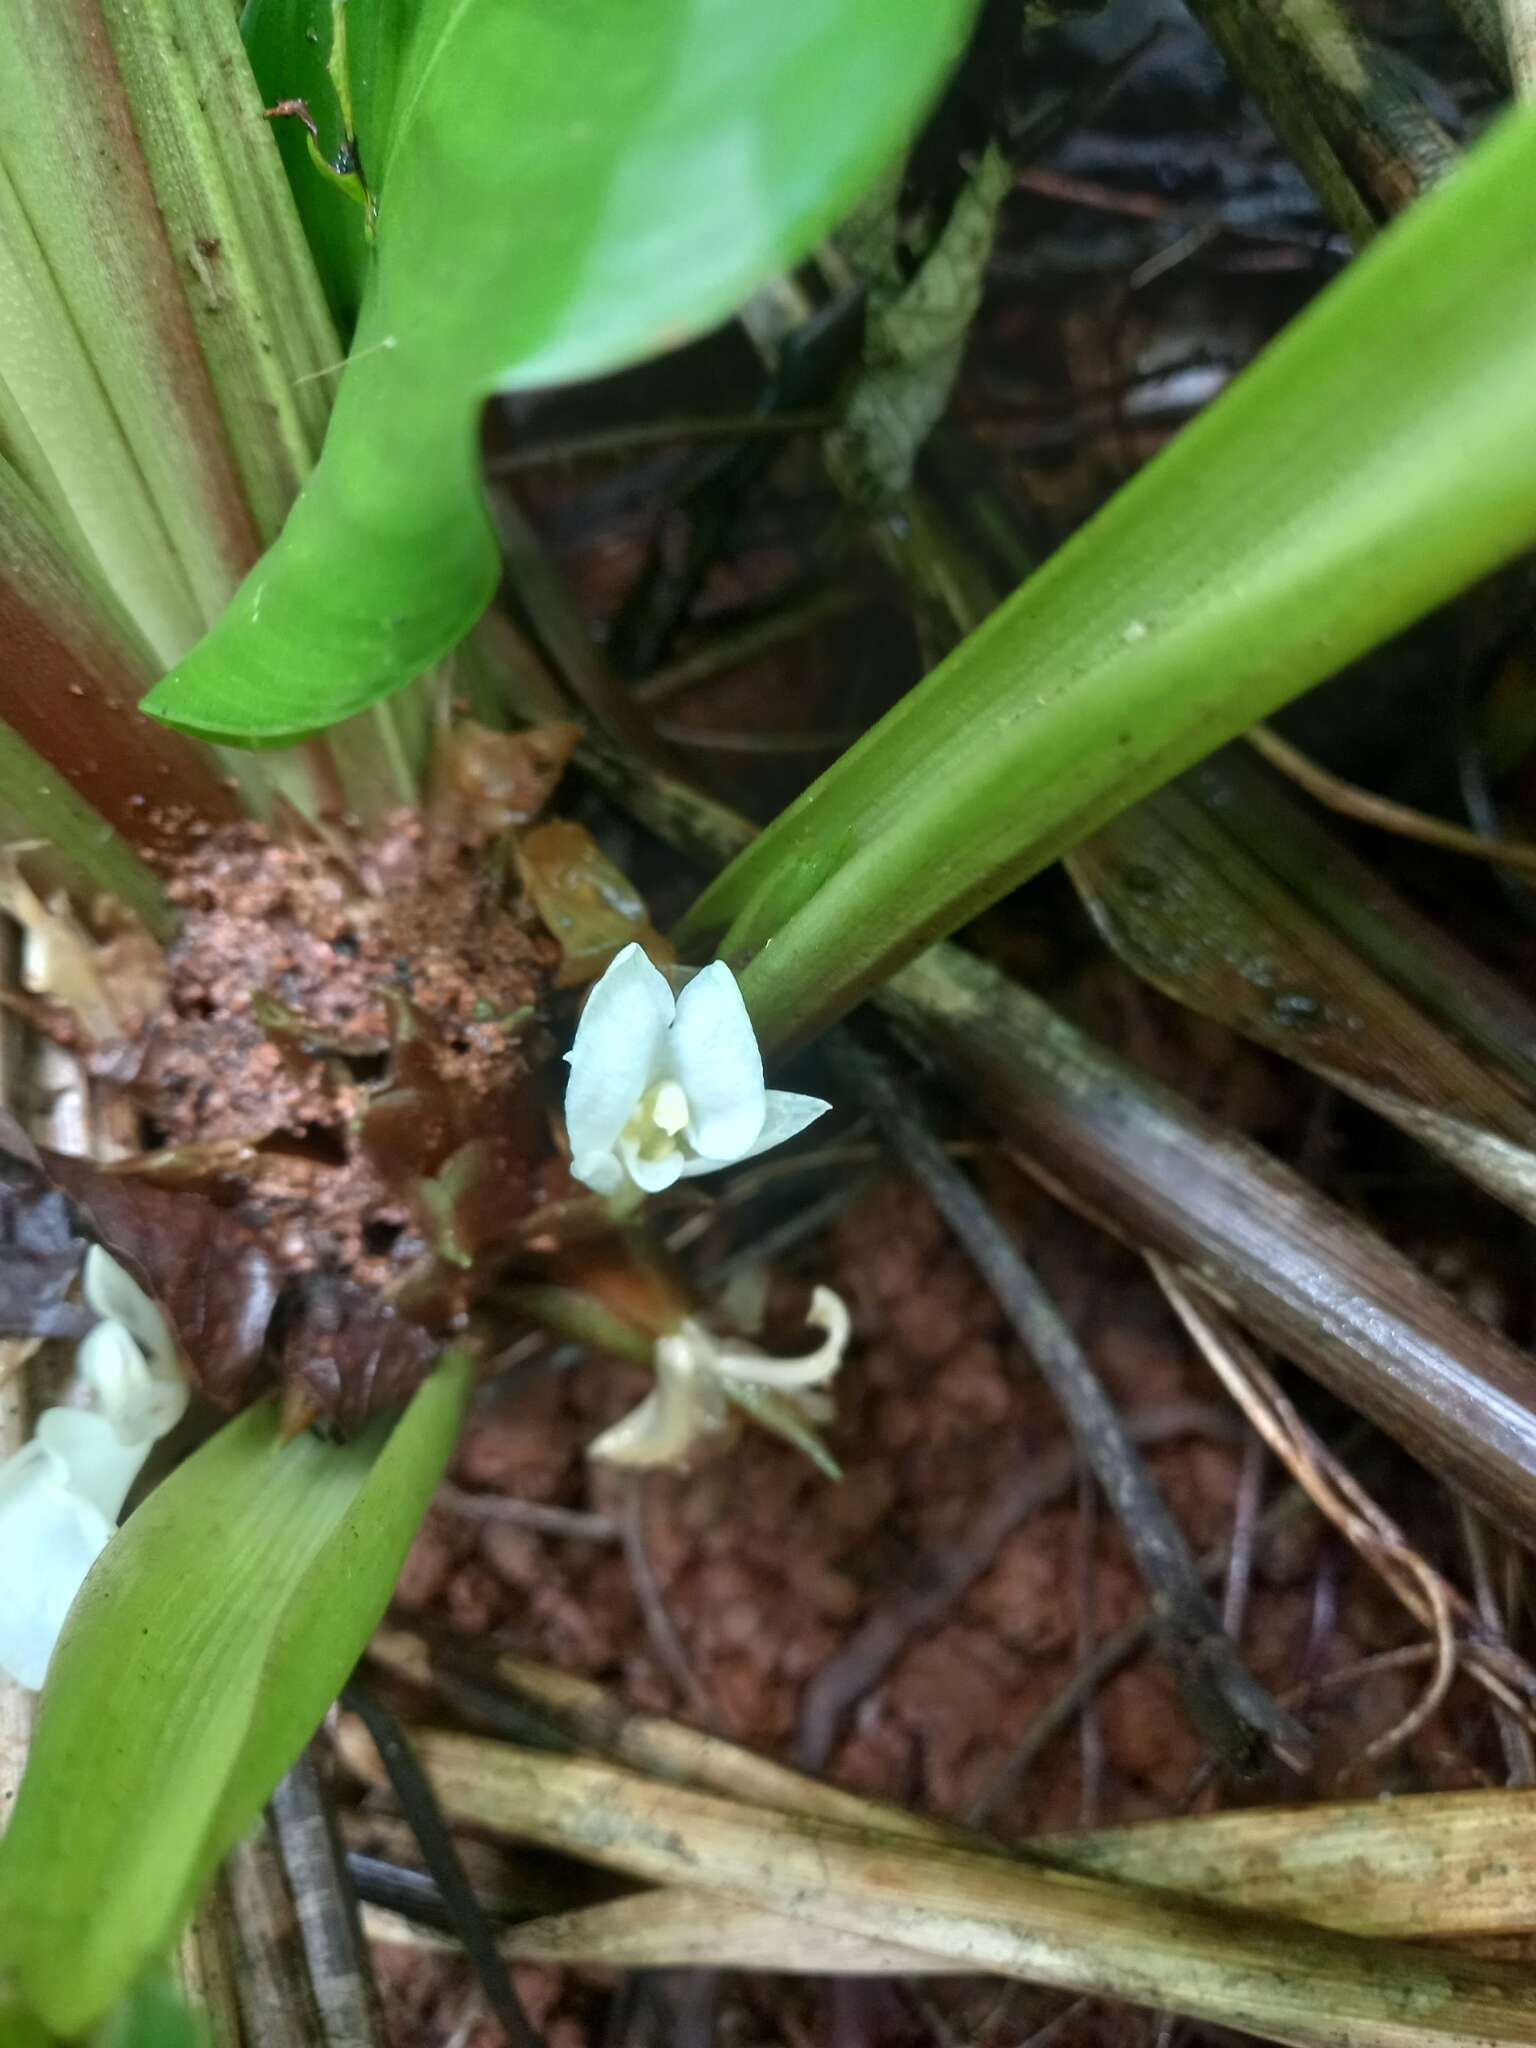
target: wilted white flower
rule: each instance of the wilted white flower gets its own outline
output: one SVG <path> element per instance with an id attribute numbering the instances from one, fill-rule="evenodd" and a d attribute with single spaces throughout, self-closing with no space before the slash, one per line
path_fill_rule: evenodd
<path id="1" fill-rule="evenodd" d="M 637 943 L 619 953 L 591 991 L 571 1049 L 566 1111 L 574 1176 L 599 1193 L 614 1196 L 630 1186 L 654 1194 L 682 1177 L 711 1172 L 758 1154 L 796 1135 L 831 1106 L 818 1098 L 766 1089 L 755 1033 L 731 969 L 718 961 L 693 977 L 677 997 Z"/>
<path id="2" fill-rule="evenodd" d="M 763 1412 L 763 1397 L 797 1408 L 805 1422 L 829 1420 L 830 1404 L 820 1392 L 839 1369 L 852 1329 L 847 1307 L 832 1289 L 816 1287 L 806 1321 L 826 1333 L 823 1342 L 805 1357 L 775 1360 L 747 1342 L 719 1338 L 694 1318 L 685 1319 L 676 1331 L 656 1341 L 653 1363 L 657 1382 L 644 1401 L 590 1444 L 589 1456 L 605 1462 L 641 1467 L 674 1464 L 701 1439 L 726 1427 L 733 1398 L 772 1428 L 772 1411 Z"/>
<path id="3" fill-rule="evenodd" d="M 125 1498 L 155 1442 L 175 1425 L 187 1406 L 188 1392 L 173 1339 L 162 1313 L 119 1265 L 97 1246 L 86 1255 L 83 1289 L 87 1304 L 102 1318 L 78 1346 L 77 1367 L 92 1406 L 52 1408 L 41 1414 L 32 1440 L 0 1466 L 0 1670 L 34 1690 L 41 1686 L 59 1633 L 85 1577 L 110 1538 Z"/>

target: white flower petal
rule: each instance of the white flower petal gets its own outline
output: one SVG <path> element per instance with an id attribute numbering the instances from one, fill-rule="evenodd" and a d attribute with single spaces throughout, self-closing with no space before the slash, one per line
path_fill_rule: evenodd
<path id="1" fill-rule="evenodd" d="M 647 1087 L 665 1070 L 668 1031 L 676 1006 L 669 986 L 636 943 L 620 952 L 595 985 L 582 1014 L 568 1060 L 571 1069 L 564 1108 L 574 1161 L 609 1155 Z"/>
<path id="2" fill-rule="evenodd" d="M 188 1403 L 188 1387 L 174 1367 L 169 1377 L 156 1376 L 130 1331 L 117 1321 L 104 1321 L 94 1326 L 78 1346 L 75 1360 L 82 1378 L 95 1398 L 97 1409 L 124 1445 L 146 1444 L 167 1433 L 178 1422 Z"/>
<path id="3" fill-rule="evenodd" d="M 689 1167 L 682 1152 L 674 1149 L 649 1159 L 644 1156 L 636 1142 L 628 1136 L 620 1136 L 617 1148 L 625 1173 L 644 1193 L 658 1193 L 672 1186 Z"/>
<path id="4" fill-rule="evenodd" d="M 574 1155 L 571 1162 L 572 1176 L 597 1193 L 606 1197 L 619 1194 L 626 1185 L 628 1177 L 623 1166 L 612 1151 L 593 1151 Z"/>
<path id="5" fill-rule="evenodd" d="M 180 1378 L 175 1341 L 162 1311 L 124 1268 L 99 1245 L 90 1247 L 86 1254 L 81 1287 L 88 1306 L 99 1316 L 124 1325 L 159 1375 Z"/>
<path id="6" fill-rule="evenodd" d="M 821 1099 L 785 1091 L 767 1090 L 765 1094 L 765 1114 L 762 1128 L 756 1139 L 736 1160 L 690 1159 L 682 1169 L 684 1176 L 695 1176 L 720 1170 L 724 1165 L 754 1158 L 795 1136 L 827 1111 L 832 1106 Z"/>
<path id="7" fill-rule="evenodd" d="M 690 1113 L 687 1138 L 694 1151 L 716 1162 L 730 1162 L 744 1155 L 757 1139 L 763 1127 L 765 1095 L 761 1057 L 754 1030 L 733 973 L 723 962 L 715 962 L 692 979 L 680 995 L 671 1034 L 671 1050 L 675 1073 L 687 1096 Z"/>
<path id="8" fill-rule="evenodd" d="M 831 1288 L 815 1288 L 806 1322 L 827 1332 L 821 1344 L 803 1358 L 773 1359 L 753 1346 L 721 1341 L 713 1349 L 714 1369 L 724 1378 L 784 1391 L 824 1385 L 839 1370 L 851 1333 L 851 1317 L 845 1304 Z"/>
<path id="9" fill-rule="evenodd" d="M 40 1689 L 65 1618 L 90 1569 L 112 1535 L 112 1521 L 65 1483 L 61 1462 L 39 1435 L 0 1468 L 0 1670 L 25 1687 Z M 82 1415 L 87 1423 L 101 1419 Z"/>
<path id="10" fill-rule="evenodd" d="M 707 1387 L 693 1363 L 692 1347 L 685 1334 L 657 1340 L 654 1357 L 656 1385 L 637 1407 L 593 1441 L 587 1455 L 604 1462 L 643 1467 L 670 1464 L 684 1456 L 702 1430 L 719 1426 L 708 1402 L 701 1399 Z"/>
<path id="11" fill-rule="evenodd" d="M 115 1523 L 130 1488 L 149 1455 L 153 1440 L 147 1437 L 131 1444 L 122 1442 L 107 1417 L 82 1409 L 56 1407 L 45 1410 L 38 1420 L 32 1446 L 39 1446 L 49 1455 L 57 1482 L 109 1524 Z"/>

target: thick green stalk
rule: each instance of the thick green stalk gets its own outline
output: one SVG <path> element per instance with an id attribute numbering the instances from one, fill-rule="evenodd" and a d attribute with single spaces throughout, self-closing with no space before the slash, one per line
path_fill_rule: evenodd
<path id="1" fill-rule="evenodd" d="M 731 865 L 686 919 L 682 941 L 693 952 L 723 937 L 766 1041 L 779 1044 L 810 1035 L 931 940 L 978 912 L 1150 789 L 1463 588 L 1536 535 L 1536 280 L 1523 195 L 1536 175 L 1536 115 L 1513 115 L 1459 173 L 1387 233 L 1217 402 Z"/>
<path id="2" fill-rule="evenodd" d="M 100 0 L 100 9 L 183 285 L 187 305 L 260 538 L 270 544 L 318 455 L 343 354 L 241 39 L 235 9 L 201 0 Z"/>
<path id="3" fill-rule="evenodd" d="M 97 371 L 69 315 L 50 265 L 10 176 L 4 139 L 6 115 L 0 110 L 0 344 L 0 454 L 36 496 L 78 566 L 114 594 L 149 648 L 168 660 L 197 633 L 200 617 L 192 591 L 131 445 Z"/>
<path id="4" fill-rule="evenodd" d="M 53 767 L 0 722 L 0 830 L 44 837 L 57 860 L 57 877 L 67 888 L 106 892 L 137 914 L 157 937 L 168 938 L 174 919 L 155 873 Z"/>
<path id="5" fill-rule="evenodd" d="M 0 72 L 7 86 L 0 121 L 0 162 L 96 377 L 193 598 L 196 628 L 213 623 L 259 550 L 257 535 L 183 289 L 181 263 L 166 228 L 97 0 L 4 0 L 0 7 Z M 74 431 L 58 405 L 26 416 L 38 439 Z M 157 653 L 174 657 L 168 634 L 156 639 Z"/>

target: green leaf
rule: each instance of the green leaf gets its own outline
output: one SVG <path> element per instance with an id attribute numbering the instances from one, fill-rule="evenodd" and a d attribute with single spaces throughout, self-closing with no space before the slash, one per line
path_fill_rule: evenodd
<path id="1" fill-rule="evenodd" d="M 236 1418 L 153 1493 L 103 1555 L 78 1599 L 52 1664 L 14 1817 L 0 1844 L 0 1961 L 32 2008 L 57 2032 L 73 2036 L 103 2016 L 167 1947 L 219 1861 L 249 1825 L 334 1698 L 385 1608 L 400 1566 L 451 1448 L 473 1375 L 461 1353 L 446 1360 L 393 1429 L 381 1425 L 344 1448 L 307 1436 L 282 1444 L 275 1406 L 266 1403 Z"/>
<path id="2" fill-rule="evenodd" d="M 825 451 L 829 472 L 852 504 L 875 511 L 909 486 L 923 441 L 946 409 L 971 322 L 980 304 L 1000 207 L 1016 181 L 1013 163 L 992 143 L 957 200 L 950 217 L 913 276 L 906 274 L 894 241 L 870 286 L 860 374 L 846 401 L 842 421 L 827 437 Z"/>
<path id="3" fill-rule="evenodd" d="M 357 332 L 323 454 L 278 543 L 247 579 L 218 627 L 146 700 L 154 714 L 201 736 L 268 745 L 333 724 L 423 671 L 465 634 L 493 591 L 498 557 L 478 485 L 477 409 L 494 390 L 586 378 L 673 345 L 729 312 L 764 276 L 797 259 L 870 182 L 906 136 L 959 46 L 971 0 L 803 0 L 762 8 L 725 0 L 565 0 L 561 6 L 509 6 L 506 0 L 398 0 L 394 7 L 352 10 L 350 68 L 361 160 L 379 210 Z M 334 95 L 315 69 L 331 38 L 325 0 L 273 0 L 282 33 L 255 22 L 265 91 L 292 98 L 276 49 L 288 48 L 294 85 L 324 106 L 334 135 Z"/>
<path id="4" fill-rule="evenodd" d="M 1536 537 L 1536 280 L 1522 195 L 1536 178 L 1536 112 L 1511 115 L 1447 182 L 1379 240 L 1212 406 L 751 846 L 701 899 L 678 937 L 694 958 L 765 894 L 774 880 L 837 848 L 838 869 L 770 935 L 757 918 L 742 984 L 760 1031 L 771 1043 L 808 1035 L 934 937 L 952 929 L 1182 768 L 1465 587 Z"/>
<path id="5" fill-rule="evenodd" d="M 209 2034 L 196 2013 L 187 2005 L 175 1987 L 164 1975 L 150 1974 L 117 2006 L 92 2036 L 90 2048 L 209 2048 Z"/>

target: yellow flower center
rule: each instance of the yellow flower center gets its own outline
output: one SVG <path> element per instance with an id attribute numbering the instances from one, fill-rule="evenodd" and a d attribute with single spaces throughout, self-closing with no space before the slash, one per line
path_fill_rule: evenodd
<path id="1" fill-rule="evenodd" d="M 689 1123 L 690 1112 L 686 1093 L 677 1081 L 669 1079 L 654 1083 L 642 1096 L 623 1133 L 644 1160 L 655 1162 L 669 1157 L 681 1148 L 678 1139 Z"/>

